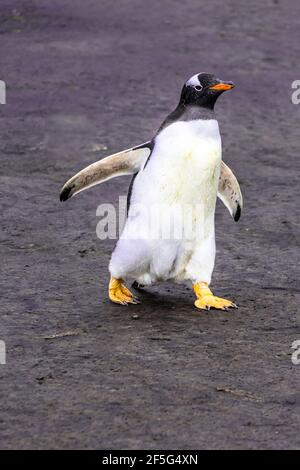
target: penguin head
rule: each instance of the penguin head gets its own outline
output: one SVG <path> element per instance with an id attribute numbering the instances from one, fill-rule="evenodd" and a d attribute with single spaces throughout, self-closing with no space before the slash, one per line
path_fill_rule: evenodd
<path id="1" fill-rule="evenodd" d="M 217 99 L 223 92 L 228 90 L 234 87 L 234 84 L 231 82 L 226 82 L 215 77 L 211 74 L 205 73 L 200 73 L 193 76 L 184 84 L 181 94 L 180 103 L 186 105 L 198 106 L 206 108 L 213 109 L 215 103 Z"/>

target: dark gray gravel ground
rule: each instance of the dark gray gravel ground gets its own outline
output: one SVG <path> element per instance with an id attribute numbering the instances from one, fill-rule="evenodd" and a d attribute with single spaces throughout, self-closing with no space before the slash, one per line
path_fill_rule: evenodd
<path id="1" fill-rule="evenodd" d="M 0 365 L 1 393 L 0 448 L 110 448 L 114 449 L 299 448 L 300 366 L 291 364 L 292 342 L 300 338 L 298 309 L 299 301 L 299 139 L 300 107 L 291 103 L 291 82 L 299 78 L 299 1 L 188 1 L 86 0 L 1 1 L 0 23 L 1 79 L 7 82 L 7 104 L 0 106 L 1 138 L 1 339 L 7 343 L 7 365 Z M 147 140 L 176 103 L 183 80 L 198 71 L 209 71 L 236 83 L 236 89 L 219 100 L 217 108 L 224 144 L 224 158 L 240 178 L 246 205 L 241 221 L 236 225 L 220 203 L 217 210 L 217 261 L 213 282 L 215 293 L 235 299 L 240 305 L 239 311 L 202 313 L 193 308 L 193 294 L 183 286 L 157 285 L 142 294 L 143 305 L 125 308 L 109 303 L 107 296 L 108 263 L 115 241 L 100 241 L 96 236 L 96 206 L 102 202 L 117 202 L 119 194 L 126 194 L 129 178 L 113 180 L 62 204 L 58 199 L 59 187 L 77 170 L 107 154 Z"/>

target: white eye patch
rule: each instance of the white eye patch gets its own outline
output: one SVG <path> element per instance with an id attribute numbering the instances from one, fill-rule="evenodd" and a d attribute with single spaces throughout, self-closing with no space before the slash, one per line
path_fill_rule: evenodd
<path id="1" fill-rule="evenodd" d="M 186 82 L 187 87 L 188 86 L 201 86 L 201 84 L 200 84 L 198 76 L 200 74 L 197 74 L 193 76 Z"/>

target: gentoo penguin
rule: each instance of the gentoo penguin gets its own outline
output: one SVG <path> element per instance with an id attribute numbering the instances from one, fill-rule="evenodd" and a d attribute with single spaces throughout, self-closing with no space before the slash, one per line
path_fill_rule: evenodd
<path id="1" fill-rule="evenodd" d="M 214 106 L 219 96 L 225 91 L 234 88 L 233 83 L 220 80 L 207 73 L 199 73 L 190 78 L 183 86 L 179 103 L 175 110 L 168 115 L 151 141 L 105 158 L 85 168 L 69 180 L 63 187 L 59 197 L 63 202 L 82 190 L 117 176 L 134 174 L 129 190 L 128 201 L 128 213 L 123 232 L 112 254 L 109 266 L 111 277 L 109 284 L 109 297 L 112 302 L 124 305 L 138 303 L 137 299 L 124 284 L 124 280 L 131 279 L 139 284 L 147 286 L 159 281 L 172 281 L 192 285 L 196 298 L 194 305 L 200 309 L 208 309 L 212 308 L 226 310 L 230 307 L 237 307 L 232 301 L 214 296 L 209 287 L 215 261 L 215 209 L 217 196 L 221 199 L 230 212 L 235 222 L 239 219 L 243 205 L 242 195 L 236 177 L 221 159 L 221 140 L 218 123 L 214 113 Z"/>

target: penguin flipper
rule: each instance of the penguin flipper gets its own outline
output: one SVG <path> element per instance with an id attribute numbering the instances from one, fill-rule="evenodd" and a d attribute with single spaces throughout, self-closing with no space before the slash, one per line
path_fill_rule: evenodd
<path id="1" fill-rule="evenodd" d="M 236 222 L 239 220 L 243 206 L 243 199 L 240 187 L 236 177 L 228 166 L 222 161 L 221 164 L 221 170 L 220 174 L 218 192 L 218 196 L 227 208 L 233 218 Z"/>
<path id="2" fill-rule="evenodd" d="M 106 157 L 88 166 L 75 175 L 65 183 L 60 192 L 60 200 L 65 201 L 70 198 L 75 194 L 93 186 L 118 176 L 134 174 L 139 171 L 151 153 L 151 142 L 146 142 L 146 143 Z"/>

